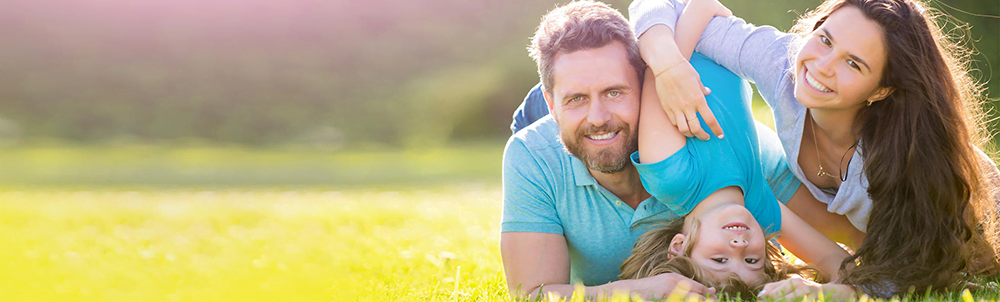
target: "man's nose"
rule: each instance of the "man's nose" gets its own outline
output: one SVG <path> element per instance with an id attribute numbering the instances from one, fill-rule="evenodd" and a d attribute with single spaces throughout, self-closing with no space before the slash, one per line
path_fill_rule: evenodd
<path id="1" fill-rule="evenodd" d="M 589 104 L 589 108 L 587 117 L 587 121 L 593 125 L 600 126 L 604 124 L 610 120 L 611 115 L 607 108 L 602 100 L 597 99 L 593 99 Z"/>

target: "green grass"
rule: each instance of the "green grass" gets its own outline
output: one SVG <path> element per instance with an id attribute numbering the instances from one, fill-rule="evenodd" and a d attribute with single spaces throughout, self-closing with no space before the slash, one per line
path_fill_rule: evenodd
<path id="1" fill-rule="evenodd" d="M 227 191 L 205 192 L 177 190 L 128 192 L 120 191 L 10 191 L 0 193 L 0 280 L 0 300 L 9 301 L 315 301 L 386 300 L 401 301 L 502 299 L 506 297 L 498 249 L 499 193 L 496 187 L 473 186 L 449 187 L 400 191 L 368 190 L 322 191 Z"/>
<path id="2" fill-rule="evenodd" d="M 444 185 L 394 190 L 385 188 L 353 188 L 331 191 L 312 190 L 280 191 L 266 189 L 202 191 L 160 189 L 141 191 L 98 190 L 82 191 L 39 189 L 0 192 L 0 273 L 0 296 L 3 301 L 442 301 L 494 301 L 507 299 L 498 244 L 501 205 L 499 186 L 492 184 Z M 930 300 L 961 300 L 959 293 L 935 296 Z M 979 297 L 996 299 L 996 294 Z"/>

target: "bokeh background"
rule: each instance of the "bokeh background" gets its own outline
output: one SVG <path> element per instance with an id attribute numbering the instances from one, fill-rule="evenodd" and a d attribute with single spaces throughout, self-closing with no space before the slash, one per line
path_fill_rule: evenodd
<path id="1" fill-rule="evenodd" d="M 524 50 L 541 15 L 556 5 L 557 1 L 428 0 L 414 1 L 384 0 L 351 1 L 303 0 L 144 0 L 42 1 L 8 1 L 0 14 L 0 140 L 6 146 L 41 144 L 100 145 L 154 144 L 228 146 L 256 148 L 293 145 L 341 150 L 383 150 L 432 147 L 474 141 L 502 141 L 509 133 L 510 113 L 537 79 L 534 65 Z M 972 27 L 965 39 L 980 52 L 975 58 L 976 78 L 989 83 L 989 94 L 995 101 L 1000 95 L 1000 71 L 1000 2 L 989 0 L 937 0 L 930 4 L 953 16 L 960 25 Z M 819 3 L 815 0 L 724 0 L 735 13 L 756 24 L 770 24 L 788 30 L 796 16 Z M 628 1 L 608 1 L 627 15 Z"/>
<path id="2" fill-rule="evenodd" d="M 500 162 L 513 110 L 539 78 L 525 48 L 541 16 L 562 1 L 499 0 L 0 0 L 0 293 L 3 301 L 332 301 L 371 300 L 410 301 L 498 300 L 507 298 L 498 248 L 500 205 Z M 955 32 L 975 49 L 973 76 L 986 85 L 992 110 L 1000 100 L 1000 0 L 935 0 L 930 4 L 955 17 L 949 28 L 972 28 Z M 795 18 L 820 2 L 815 0 L 722 0 L 737 16 L 788 30 Z M 769 124 L 772 116 L 758 99 L 754 117 Z M 628 1 L 608 1 L 626 14 Z M 989 128 L 997 134 L 996 110 Z M 1000 292 L 982 297 L 997 300 Z"/>

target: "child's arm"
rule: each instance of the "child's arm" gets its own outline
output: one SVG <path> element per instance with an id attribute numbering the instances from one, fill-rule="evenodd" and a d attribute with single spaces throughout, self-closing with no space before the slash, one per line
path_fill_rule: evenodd
<path id="1" fill-rule="evenodd" d="M 849 255 L 844 249 L 808 224 L 787 208 L 784 204 L 780 204 L 782 218 L 780 235 L 778 239 L 779 243 L 796 256 L 819 270 L 820 278 L 834 282 L 838 279 L 840 265 Z"/>
<path id="2" fill-rule="evenodd" d="M 712 18 L 716 16 L 727 17 L 733 15 L 727 8 L 716 0 L 690 0 L 677 21 L 674 39 L 682 55 L 689 60 L 702 33 Z"/>

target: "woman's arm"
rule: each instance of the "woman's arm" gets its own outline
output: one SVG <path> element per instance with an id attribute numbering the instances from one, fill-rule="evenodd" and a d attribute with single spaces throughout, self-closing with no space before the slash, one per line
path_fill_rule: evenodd
<path id="1" fill-rule="evenodd" d="M 844 259 L 850 256 L 844 249 L 809 225 L 781 203 L 781 230 L 778 240 L 781 245 L 803 261 L 817 268 L 820 272 L 821 279 L 837 281 L 840 266 Z"/>
<path id="2" fill-rule="evenodd" d="M 684 57 L 689 60 L 706 26 L 713 17 L 727 17 L 732 16 L 732 12 L 717 0 L 692 0 L 684 9 L 681 15 L 678 19 L 675 32 L 675 41 L 679 50 Z"/>

